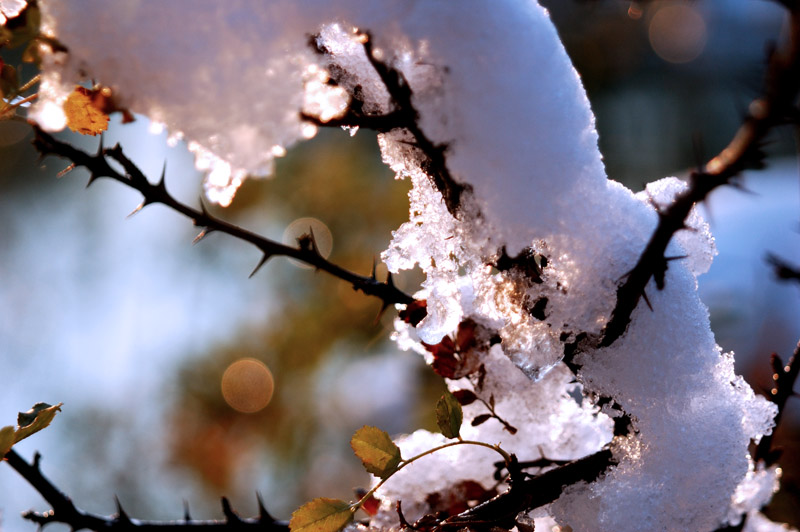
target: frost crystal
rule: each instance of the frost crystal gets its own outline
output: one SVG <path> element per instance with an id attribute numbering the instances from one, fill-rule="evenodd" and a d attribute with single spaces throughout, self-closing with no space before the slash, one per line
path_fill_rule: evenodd
<path id="1" fill-rule="evenodd" d="M 445 147 L 447 171 L 466 188 L 457 211 L 444 202 L 413 134 L 399 128 L 380 135 L 383 160 L 412 184 L 409 221 L 398 229 L 383 259 L 391 272 L 419 266 L 428 276 L 418 297 L 427 299 L 428 316 L 415 328 L 398 324 L 400 344 L 431 356 L 426 347 L 468 330 L 460 373 L 449 382 L 452 389 L 472 389 L 518 432 L 513 434 L 495 417 L 473 428 L 468 422 L 486 411 L 478 402 L 465 408 L 464 436 L 501 445 L 524 460 L 581 458 L 612 443 L 612 418 L 624 410 L 633 426 L 611 444 L 619 464 L 594 483 L 570 486 L 554 504 L 531 515 L 541 523 L 552 519 L 577 531 L 712 530 L 744 513 L 753 516 L 752 530 L 768 530 L 755 512 L 768 497 L 775 475 L 752 467 L 747 445 L 771 430 L 774 408 L 733 374 L 733 360 L 715 345 L 706 309 L 696 294 L 697 276 L 707 270 L 715 252 L 707 226 L 695 212 L 688 223 L 698 231 L 678 233 L 667 255 L 687 257 L 669 262 L 664 289 L 646 288 L 653 311 L 640 304 L 625 335 L 610 347 L 577 355 L 577 379 L 560 359 L 580 338 L 600 333 L 614 307 L 618 282 L 632 268 L 657 222 L 656 210 L 685 186 L 675 179 L 659 180 L 638 196 L 605 177 L 589 102 L 545 10 L 533 0 L 472 1 L 320 0 L 127 2 L 42 0 L 45 25 L 70 51 L 46 57 L 41 103 L 34 114 L 45 127 L 58 127 L 57 105 L 82 72 L 115 90 L 124 106 L 147 115 L 188 140 L 200 166 L 209 172 L 205 186 L 210 199 L 226 205 L 244 175 L 268 173 L 272 160 L 295 142 L 314 135 L 317 127 L 301 119 L 303 111 L 327 122 L 346 112 L 350 95 L 358 93 L 364 113 L 387 113 L 393 109 L 392 97 L 365 54 L 364 40 L 370 37 L 375 59 L 401 73 L 410 90 L 420 129 L 434 146 Z M 401 499 L 410 519 L 426 512 L 426 494 L 444 490 L 463 478 L 491 485 L 494 458 L 488 450 L 457 446 L 424 459 L 403 470 L 380 490 L 386 509 L 373 520 L 373 526 L 397 526 L 390 502 Z M 441 437 L 421 431 L 399 440 L 404 456 L 440 443 Z M 617 406 L 599 408 L 592 401 L 603 396 Z"/>

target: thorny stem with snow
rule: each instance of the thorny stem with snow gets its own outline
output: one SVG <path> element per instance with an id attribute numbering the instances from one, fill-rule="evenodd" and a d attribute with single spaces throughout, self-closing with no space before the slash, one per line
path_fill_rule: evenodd
<path id="1" fill-rule="evenodd" d="M 252 277 L 272 256 L 285 256 L 293 258 L 315 267 L 349 283 L 357 290 L 382 299 L 384 309 L 393 304 L 408 304 L 415 300 L 394 285 L 390 274 L 386 282 L 379 282 L 374 275 L 368 277 L 359 275 L 328 261 L 318 251 L 313 234 L 302 235 L 299 239 L 297 248 L 279 243 L 244 229 L 211 215 L 205 208 L 202 202 L 199 210 L 177 201 L 166 189 L 164 172 L 156 184 L 152 184 L 135 164 L 124 155 L 119 145 L 112 148 L 100 148 L 97 154 L 91 155 L 55 138 L 38 127 L 34 127 L 35 134 L 34 145 L 44 155 L 57 155 L 72 161 L 71 168 L 82 166 L 91 172 L 87 187 L 99 178 L 107 177 L 137 190 L 145 197 L 134 213 L 148 205 L 160 203 L 192 220 L 195 226 L 204 228 L 194 242 L 215 231 L 227 234 L 251 244 L 262 252 L 262 257 L 252 273 Z M 120 173 L 108 164 L 109 157 L 124 168 L 125 174 Z"/>

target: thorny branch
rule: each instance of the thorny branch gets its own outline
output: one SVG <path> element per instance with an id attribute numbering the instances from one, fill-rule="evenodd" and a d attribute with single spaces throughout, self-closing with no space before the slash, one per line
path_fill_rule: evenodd
<path id="1" fill-rule="evenodd" d="M 144 199 L 134 213 L 148 205 L 160 203 L 192 220 L 195 226 L 204 228 L 195 241 L 214 231 L 224 233 L 249 243 L 263 252 L 261 259 L 250 276 L 254 275 L 272 256 L 287 256 L 311 265 L 351 284 L 353 288 L 382 300 L 384 308 L 396 303 L 408 304 L 414 301 L 412 297 L 398 289 L 392 281 L 391 273 L 385 282 L 378 282 L 374 273 L 369 277 L 358 275 L 330 262 L 319 253 L 313 233 L 300 236 L 297 248 L 268 239 L 211 215 L 201 201 L 199 210 L 178 201 L 167 191 L 164 172 L 156 184 L 152 184 L 135 164 L 125 156 L 119 145 L 109 148 L 100 147 L 97 153 L 92 155 L 59 140 L 35 126 L 34 146 L 44 155 L 58 155 L 71 161 L 73 167 L 84 167 L 91 173 L 87 187 L 100 178 L 107 177 L 126 185 L 140 192 Z M 125 173 L 120 173 L 109 164 L 108 159 L 114 160 L 122 166 Z"/>
<path id="2" fill-rule="evenodd" d="M 117 499 L 117 514 L 109 517 L 94 515 L 78 509 L 68 496 L 51 483 L 40 471 L 40 454 L 36 454 L 32 463 L 26 461 L 12 449 L 5 456 L 7 463 L 14 469 L 33 487 L 39 492 L 52 507 L 50 511 L 39 513 L 31 511 L 25 513 L 23 517 L 36 523 L 42 527 L 51 523 L 66 523 L 75 531 L 85 529 L 100 531 L 125 531 L 134 529 L 145 532 L 156 532 L 189 526 L 195 528 L 236 532 L 243 531 L 288 532 L 288 522 L 276 520 L 268 513 L 259 497 L 259 518 L 242 518 L 235 513 L 226 498 L 221 499 L 225 521 L 203 520 L 191 520 L 187 509 L 183 520 L 170 522 L 149 521 L 133 519 L 128 516 Z"/>
<path id="3" fill-rule="evenodd" d="M 385 114 L 367 114 L 361 111 L 364 103 L 357 94 L 351 94 L 352 101 L 344 115 L 327 121 L 305 113 L 300 113 L 303 119 L 318 126 L 337 127 L 361 127 L 382 132 L 387 132 L 394 129 L 405 129 L 414 139 L 413 144 L 425 158 L 421 166 L 442 196 L 450 214 L 457 219 L 463 193 L 472 189 L 469 185 L 458 183 L 450 173 L 446 163 L 445 153 L 448 146 L 444 144 L 438 144 L 429 139 L 419 126 L 419 115 L 412 101 L 413 92 L 403 74 L 375 57 L 371 35 L 367 33 L 362 33 L 364 51 L 369 62 L 380 78 L 392 99 L 393 110 Z M 322 48 L 320 52 L 327 53 Z"/>
<path id="4" fill-rule="evenodd" d="M 24 517 L 42 526 L 52 523 L 66 523 L 74 530 L 86 529 L 100 531 L 134 530 L 146 532 L 158 532 L 189 527 L 213 530 L 283 532 L 289 532 L 288 522 L 274 519 L 268 512 L 259 496 L 259 516 L 255 518 L 243 518 L 234 512 L 226 498 L 221 499 L 225 521 L 191 520 L 187 509 L 184 519 L 177 521 L 148 521 L 129 518 L 117 500 L 117 514 L 113 516 L 99 516 L 78 509 L 70 498 L 49 481 L 40 471 L 40 455 L 36 454 L 32 463 L 28 463 L 12 449 L 6 456 L 6 461 L 34 488 L 39 492 L 52 507 L 50 511 L 43 513 L 27 512 Z M 524 478 L 520 475 L 511 473 L 515 480 L 507 491 L 477 506 L 442 521 L 434 528 L 438 530 L 457 529 L 473 525 L 496 524 L 510 528 L 514 526 L 513 519 L 520 511 L 527 511 L 550 503 L 559 497 L 564 487 L 580 481 L 592 482 L 616 463 L 610 450 L 603 450 L 584 458 L 563 464 L 536 477 Z M 518 472 L 520 468 L 511 468 Z"/>
<path id="5" fill-rule="evenodd" d="M 794 386 L 800 374 L 800 340 L 789 360 L 785 365 L 776 353 L 772 353 L 771 360 L 774 385 L 768 397 L 778 408 L 778 413 L 775 418 L 775 424 L 777 428 L 784 411 L 788 399 L 795 395 Z M 754 454 L 754 460 L 762 460 L 769 466 L 779 458 L 780 451 L 774 450 L 772 446 L 775 430 L 773 429 L 772 433 L 763 437 L 760 441 Z"/>
<path id="6" fill-rule="evenodd" d="M 671 205 L 658 209 L 659 223 L 637 263 L 617 290 L 617 302 L 610 319 L 601 334 L 597 347 L 608 347 L 625 333 L 633 312 L 642 297 L 646 297 L 645 289 L 651 278 L 655 279 L 657 288 L 662 290 L 669 259 L 665 255 L 666 248 L 675 232 L 688 229 L 685 222 L 692 208 L 696 203 L 704 200 L 710 192 L 719 186 L 733 184 L 731 180 L 745 169 L 763 167 L 761 147 L 766 136 L 773 127 L 787 122 L 793 113 L 800 88 L 800 4 L 795 1 L 781 1 L 790 12 L 790 31 L 783 49 L 775 50 L 770 57 L 765 84 L 764 95 L 750 103 L 748 114 L 730 144 L 702 168 L 692 172 L 689 179 L 689 187 L 675 198 Z"/>
<path id="7" fill-rule="evenodd" d="M 565 360 L 573 372 L 578 369 L 571 358 L 579 351 L 611 345 L 624 334 L 641 297 L 646 299 L 645 288 L 652 277 L 662 290 L 669 259 L 664 254 L 674 233 L 687 229 L 685 221 L 692 207 L 719 186 L 733 184 L 732 179 L 745 169 L 762 167 L 761 146 L 768 132 L 791 116 L 800 85 L 800 5 L 795 1 L 779 0 L 790 10 L 791 30 L 785 49 L 775 51 L 770 59 L 764 96 L 751 103 L 748 115 L 732 141 L 720 154 L 690 175 L 690 187 L 670 205 L 658 209 L 659 223 L 637 263 L 618 287 L 616 305 L 609 321 L 599 337 L 592 338 L 584 334 L 568 347 Z M 266 239 L 211 216 L 204 208 L 197 210 L 176 201 L 166 190 L 163 174 L 158 184 L 152 185 L 118 147 L 102 149 L 95 155 L 86 154 L 37 129 L 35 143 L 42 153 L 59 155 L 70 159 L 77 166 L 86 166 L 91 173 L 89 184 L 100 177 L 109 177 L 140 191 L 144 197 L 143 206 L 159 202 L 192 219 L 196 225 L 204 227 L 201 237 L 211 231 L 220 231 L 249 242 L 261 250 L 264 256 L 254 272 L 273 255 L 285 255 L 303 261 L 351 283 L 355 288 L 383 299 L 384 305 L 413 302 L 412 298 L 396 289 L 390 282 L 378 284 L 377 279 L 358 276 L 329 263 L 318 254 L 312 234 L 293 248 Z M 403 74 L 375 58 L 370 37 L 366 33 L 364 47 L 368 59 L 390 94 L 395 109 L 385 115 L 369 115 L 361 111 L 363 103 L 356 98 L 343 116 L 324 122 L 317 117 L 303 114 L 303 119 L 321 126 L 365 127 L 385 132 L 398 128 L 406 129 L 425 159 L 422 166 L 442 194 L 450 214 L 457 216 L 463 194 L 470 186 L 457 183 L 447 169 L 445 154 L 448 146 L 432 142 L 419 127 L 419 116 L 412 102 L 412 92 Z M 487 528 L 496 525 L 511 528 L 518 513 L 550 503 L 560 496 L 564 487 L 580 481 L 593 481 L 616 463 L 611 451 L 606 449 L 584 458 L 564 464 L 536 477 L 526 478 L 519 475 L 512 479 L 509 490 L 469 510 L 435 523 L 433 529 Z M 287 523 L 274 520 L 263 508 L 261 518 L 241 519 L 223 498 L 226 521 L 192 521 L 187 517 L 183 522 L 159 523 L 130 520 L 120 507 L 117 517 L 99 517 L 77 510 L 70 500 L 40 474 L 37 457 L 31 466 L 11 450 L 6 459 L 54 508 L 46 514 L 29 513 L 26 517 L 40 524 L 59 521 L 69 523 L 73 528 L 165 530 L 175 526 L 199 526 L 235 530 L 255 529 L 285 531 Z M 772 398 L 782 413 L 800 371 L 800 344 L 786 367 L 777 356 L 773 356 L 776 384 Z M 764 437 L 759 445 L 755 458 L 774 460 L 770 437 Z M 123 165 L 126 175 L 120 174 L 108 164 L 107 157 Z"/>

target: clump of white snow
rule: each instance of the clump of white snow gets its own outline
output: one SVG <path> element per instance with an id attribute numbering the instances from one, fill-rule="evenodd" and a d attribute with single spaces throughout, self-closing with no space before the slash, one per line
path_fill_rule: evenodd
<path id="1" fill-rule="evenodd" d="M 425 171 L 425 159 L 410 132 L 395 130 L 380 136 L 383 158 L 402 178 L 412 179 L 409 222 L 399 228 L 383 258 L 391 272 L 419 266 L 427 277 L 420 296 L 426 298 L 428 314 L 415 330 L 404 324 L 398 336 L 418 350 L 454 335 L 467 317 L 500 339 L 490 348 L 475 349 L 476 371 L 450 384 L 452 389 L 473 389 L 518 431 L 513 435 L 494 418 L 474 428 L 469 422 L 485 412 L 478 402 L 465 408 L 464 437 L 501 444 L 522 459 L 574 459 L 598 451 L 612 441 L 611 422 L 589 399 L 602 395 L 615 401 L 633 421 L 632 431 L 612 444 L 618 464 L 596 482 L 572 486 L 545 513 L 576 531 L 713 530 L 736 514 L 752 513 L 765 499 L 764 490 L 752 489 L 753 466 L 747 454 L 748 444 L 771 430 L 774 408 L 734 375 L 732 358 L 716 347 L 705 307 L 696 296 L 696 276 L 706 271 L 715 252 L 705 222 L 694 213 L 688 223 L 698 231 L 679 233 L 668 254 L 689 256 L 669 263 L 664 291 L 646 287 L 652 311 L 642 304 L 635 310 L 627 333 L 610 347 L 580 354 L 577 378 L 560 363 L 566 344 L 601 332 L 614 307 L 618 283 L 633 266 L 658 220 L 654 208 L 667 202 L 684 186 L 676 180 L 660 180 L 639 197 L 605 176 L 588 99 L 544 9 L 532 0 L 441 2 L 320 0 L 128 2 L 41 0 L 46 27 L 70 52 L 47 57 L 37 118 L 52 128 L 48 113 L 83 75 L 111 87 L 124 105 L 155 120 L 190 141 L 200 166 L 208 170 L 206 189 L 210 198 L 225 205 L 245 175 L 268 173 L 273 158 L 317 130 L 300 117 L 303 111 L 326 121 L 341 115 L 357 91 L 365 112 L 391 112 L 391 97 L 364 54 L 365 31 L 371 36 L 375 59 L 401 72 L 411 91 L 421 130 L 436 145 L 446 146 L 446 165 L 456 182 L 470 186 L 455 217 Z M 424 513 L 424 496 L 462 478 L 490 482 L 495 458 L 489 450 L 459 446 L 421 460 L 388 482 L 380 492 L 386 501 L 402 500 L 404 509 Z M 399 441 L 405 456 L 441 442 L 440 436 L 418 432 Z M 538 280 L 523 268 L 498 269 L 503 252 L 509 257 L 536 259 Z M 396 516 L 385 512 L 373 525 L 396 525 Z"/>

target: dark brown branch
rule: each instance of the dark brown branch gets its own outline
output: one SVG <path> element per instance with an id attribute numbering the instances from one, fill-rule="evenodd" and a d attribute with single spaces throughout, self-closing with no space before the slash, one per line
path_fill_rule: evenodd
<path id="1" fill-rule="evenodd" d="M 659 220 L 657 227 L 637 263 L 617 289 L 617 303 L 600 339 L 599 347 L 609 346 L 624 334 L 630 321 L 632 313 L 645 293 L 648 282 L 654 278 L 658 287 L 662 288 L 668 262 L 665 256 L 667 246 L 675 233 L 686 228 L 685 222 L 691 209 L 696 203 L 704 200 L 711 191 L 722 185 L 730 184 L 732 178 L 744 170 L 763 167 L 761 148 L 766 136 L 772 128 L 783 123 L 792 114 L 800 87 L 800 10 L 794 1 L 790 7 L 790 29 L 788 39 L 784 48 L 773 52 L 768 65 L 764 95 L 750 104 L 748 114 L 730 144 L 702 168 L 691 173 L 687 190 L 677 196 L 672 204 L 658 212 Z"/>
<path id="2" fill-rule="evenodd" d="M 138 520 L 129 518 L 117 500 L 117 514 L 113 516 L 100 516 L 88 513 L 78 509 L 67 495 L 62 492 L 41 473 L 39 466 L 40 456 L 36 454 L 32 463 L 28 463 L 12 449 L 7 453 L 5 458 L 8 464 L 24 478 L 52 506 L 52 510 L 42 513 L 30 511 L 22 516 L 36 523 L 42 527 L 51 523 L 65 523 L 75 531 L 85 529 L 100 531 L 130 531 L 157 532 L 189 527 L 207 530 L 288 532 L 288 522 L 275 520 L 267 511 L 259 497 L 259 518 L 242 518 L 233 511 L 227 498 L 221 499 L 225 520 L 192 520 L 187 515 L 185 520 L 163 522 Z"/>
<path id="3" fill-rule="evenodd" d="M 316 125 L 330 127 L 360 127 L 385 132 L 395 129 L 406 129 L 414 139 L 413 144 L 424 156 L 422 168 L 442 195 L 450 214 L 457 218 L 463 193 L 471 189 L 469 185 L 458 183 L 450 173 L 446 163 L 445 153 L 447 149 L 447 144 L 437 144 L 428 138 L 419 126 L 419 115 L 412 101 L 413 93 L 406 79 L 402 73 L 376 58 L 373 52 L 372 39 L 369 33 L 364 33 L 364 50 L 367 58 L 383 83 L 391 98 L 394 110 L 384 115 L 374 115 L 366 114 L 361 111 L 363 103 L 356 94 L 351 94 L 351 103 L 344 115 L 327 121 L 323 121 L 312 115 L 301 113 L 303 119 Z M 317 49 L 327 54 L 327 50 Z"/>
<path id="4" fill-rule="evenodd" d="M 775 418 L 776 429 L 784 412 L 787 401 L 794 395 L 794 386 L 800 374 L 800 342 L 798 342 L 793 354 L 785 366 L 777 354 L 773 353 L 771 359 L 773 374 L 774 386 L 770 391 L 769 399 L 778 406 L 778 413 Z M 770 434 L 762 437 L 756 449 L 753 459 L 765 461 L 769 465 L 775 462 L 778 454 L 772 448 L 775 430 Z"/>
<path id="5" fill-rule="evenodd" d="M 167 190 L 164 173 L 156 184 L 151 184 L 135 164 L 124 155 L 119 145 L 109 148 L 100 148 L 97 154 L 89 154 L 59 140 L 35 126 L 34 146 L 44 155 L 55 155 L 68 159 L 76 167 L 83 166 L 91 173 L 87 187 L 100 178 L 109 178 L 135 189 L 141 193 L 144 199 L 136 211 L 148 205 L 160 203 L 192 220 L 195 226 L 204 228 L 198 239 L 213 231 L 227 234 L 251 244 L 262 252 L 262 257 L 251 276 L 272 256 L 285 256 L 293 258 L 315 267 L 349 283 L 357 290 L 382 300 L 384 308 L 395 303 L 408 304 L 414 301 L 412 297 L 398 289 L 389 277 L 386 282 L 380 282 L 373 276 L 361 276 L 330 262 L 319 254 L 312 233 L 300 238 L 296 248 L 268 239 L 220 219 L 208 213 L 202 202 L 199 210 L 177 201 Z M 125 174 L 120 173 L 109 164 L 108 159 L 114 160 L 124 168 Z"/>
<path id="6" fill-rule="evenodd" d="M 460 514 L 446 519 L 437 526 L 436 530 L 456 530 L 466 527 L 477 527 L 489 529 L 492 525 L 510 529 L 516 524 L 514 520 L 517 514 L 541 507 L 554 501 L 562 494 L 564 487 L 580 482 L 592 482 L 617 462 L 610 450 L 603 450 L 586 457 L 572 462 L 532 478 L 522 480 L 512 475 L 511 487 L 505 492 Z"/>

